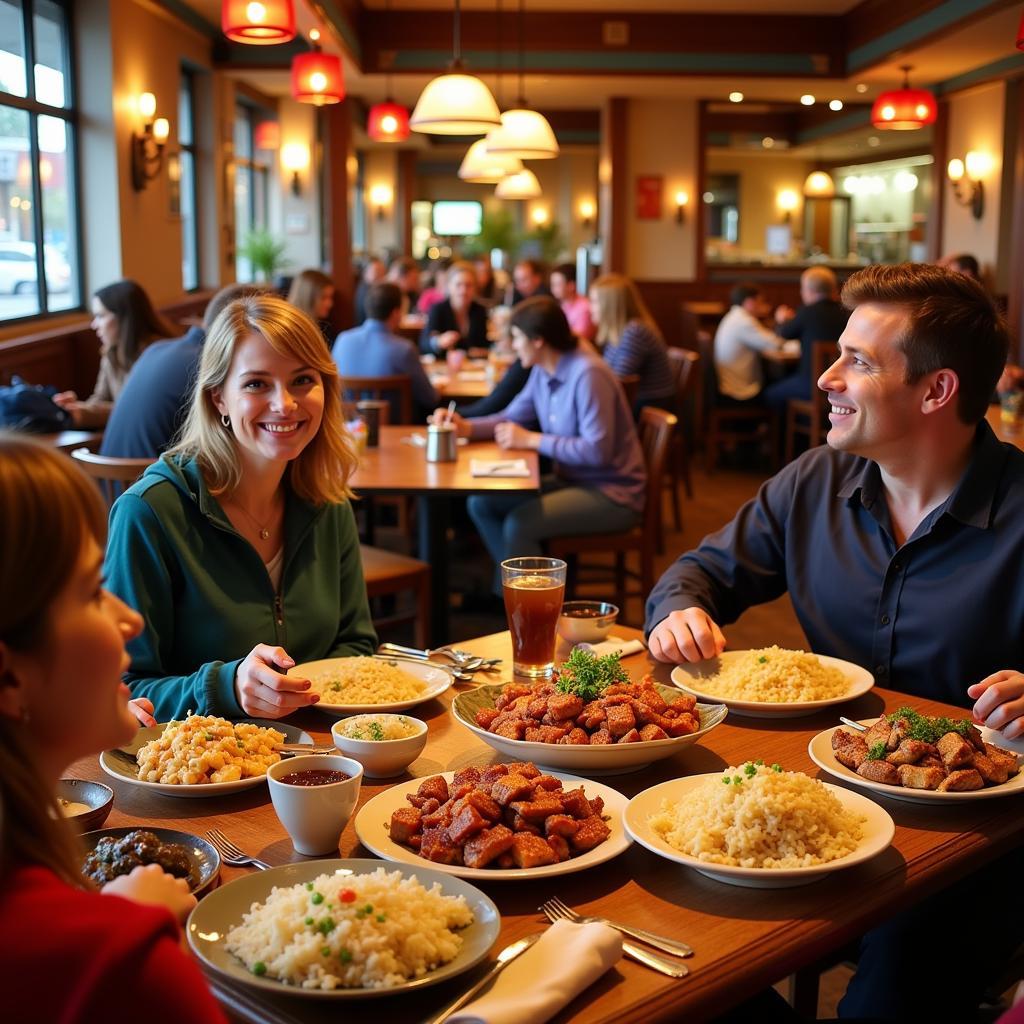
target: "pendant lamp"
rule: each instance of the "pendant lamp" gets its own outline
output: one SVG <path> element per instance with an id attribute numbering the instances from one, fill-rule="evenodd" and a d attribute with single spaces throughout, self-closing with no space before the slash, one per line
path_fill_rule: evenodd
<path id="1" fill-rule="evenodd" d="M 344 78 L 341 60 L 337 55 L 324 53 L 318 44 L 319 33 L 316 29 L 309 33 L 314 46 L 310 52 L 298 54 L 293 58 L 291 68 L 291 86 L 293 98 L 300 102 L 321 106 L 340 102 L 345 96 Z"/>
<path id="2" fill-rule="evenodd" d="M 1021 22 L 1018 31 L 1016 43 L 1016 47 L 1021 50 L 1024 50 L 1024 13 L 1022 13 Z"/>
<path id="3" fill-rule="evenodd" d="M 460 0 L 455 0 L 453 27 L 453 57 L 448 73 L 429 82 L 420 95 L 410 120 L 411 129 L 420 133 L 444 135 L 470 135 L 483 134 L 500 125 L 499 109 L 485 82 L 464 72 L 460 42 Z"/>
<path id="4" fill-rule="evenodd" d="M 480 184 L 495 184 L 503 180 L 507 175 L 517 173 L 523 170 L 522 161 L 517 157 L 500 154 L 491 154 L 486 150 L 486 139 L 479 139 L 470 146 L 465 155 L 458 171 L 458 177 L 463 181 Z"/>
<path id="5" fill-rule="evenodd" d="M 373 105 L 368 113 L 367 133 L 371 139 L 381 142 L 400 142 L 406 140 L 410 133 L 409 114 L 406 108 L 389 99 L 384 102 Z"/>
<path id="6" fill-rule="evenodd" d="M 246 44 L 271 45 L 288 42 L 296 36 L 296 22 L 292 0 L 222 0 L 222 30 L 230 40 Z"/>
<path id="7" fill-rule="evenodd" d="M 523 27 L 524 23 L 523 4 L 520 0 L 519 9 L 519 95 L 517 108 L 501 113 L 501 126 L 487 135 L 486 146 L 489 155 L 511 155 L 523 160 L 550 159 L 559 156 L 559 146 L 548 121 L 539 113 L 527 107 L 523 79 L 524 60 L 523 53 Z"/>
<path id="8" fill-rule="evenodd" d="M 909 72 L 913 66 L 905 65 L 900 68 L 904 73 L 903 87 L 896 90 L 888 90 L 880 94 L 873 104 L 871 115 L 873 127 L 883 130 L 914 130 L 922 128 L 935 122 L 937 115 L 937 107 L 934 95 L 929 90 L 909 88 Z"/>
<path id="9" fill-rule="evenodd" d="M 834 181 L 828 173 L 823 171 L 812 171 L 807 177 L 803 186 L 803 193 L 805 197 L 826 198 L 832 198 L 836 195 Z"/>
<path id="10" fill-rule="evenodd" d="M 495 195 L 499 198 L 511 200 L 522 200 L 536 198 L 542 194 L 539 182 L 534 172 L 527 168 L 519 172 L 509 175 L 497 184 Z"/>

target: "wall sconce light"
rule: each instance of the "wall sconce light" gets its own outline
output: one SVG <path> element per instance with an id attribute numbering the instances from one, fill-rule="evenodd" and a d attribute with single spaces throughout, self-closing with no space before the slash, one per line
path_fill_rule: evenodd
<path id="1" fill-rule="evenodd" d="M 379 221 L 384 220 L 386 208 L 391 205 L 393 198 L 393 190 L 388 184 L 375 184 L 370 191 L 370 196 L 371 204 L 376 208 L 375 217 Z"/>
<path id="2" fill-rule="evenodd" d="M 281 147 L 281 162 L 285 171 L 291 173 L 291 191 L 294 196 L 299 196 L 301 192 L 300 172 L 307 169 L 310 163 L 310 151 L 307 144 L 294 142 Z"/>
<path id="3" fill-rule="evenodd" d="M 776 199 L 777 205 L 783 212 L 783 222 L 787 224 L 791 222 L 793 213 L 799 204 L 799 197 L 796 191 L 792 189 L 783 189 L 778 192 Z"/>
<path id="4" fill-rule="evenodd" d="M 685 220 L 685 209 L 688 203 L 688 193 L 683 190 L 678 190 L 675 195 L 675 200 L 676 208 L 675 219 L 677 224 L 683 224 Z"/>
<path id="5" fill-rule="evenodd" d="M 533 224 L 537 227 L 542 227 L 548 223 L 549 219 L 549 212 L 546 206 L 534 206 L 530 212 L 530 218 Z"/>
<path id="6" fill-rule="evenodd" d="M 156 111 L 156 99 L 152 93 L 146 92 L 138 96 L 137 107 L 143 121 L 142 132 L 136 131 L 132 133 L 132 181 L 136 191 L 143 191 L 149 182 L 157 176 L 162 167 L 164 150 L 169 134 L 169 124 L 166 118 L 154 118 Z"/>
<path id="7" fill-rule="evenodd" d="M 581 218 L 581 226 L 584 228 L 589 228 L 592 226 L 594 217 L 596 212 L 594 203 L 589 200 L 580 201 L 579 208 L 579 214 Z"/>
<path id="8" fill-rule="evenodd" d="M 984 192 L 982 179 L 991 167 L 991 159 L 988 154 L 973 150 L 967 152 L 963 160 L 956 158 L 950 160 L 947 167 L 947 175 L 953 187 L 953 193 L 958 203 L 970 208 L 975 219 L 981 219 L 984 209 Z"/>

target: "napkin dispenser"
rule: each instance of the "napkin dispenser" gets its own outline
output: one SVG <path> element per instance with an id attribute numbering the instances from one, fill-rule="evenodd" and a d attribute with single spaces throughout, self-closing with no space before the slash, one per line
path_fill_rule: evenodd
<path id="1" fill-rule="evenodd" d="M 426 461 L 431 462 L 455 462 L 457 457 L 456 432 L 454 425 L 447 423 L 429 424 L 427 428 Z"/>

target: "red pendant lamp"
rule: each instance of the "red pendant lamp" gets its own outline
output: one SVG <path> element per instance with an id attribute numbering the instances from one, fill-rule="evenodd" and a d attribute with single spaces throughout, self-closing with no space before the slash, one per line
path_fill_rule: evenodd
<path id="1" fill-rule="evenodd" d="M 337 55 L 327 54 L 320 49 L 318 42 L 320 35 L 316 29 L 310 33 L 314 48 L 309 52 L 296 55 L 292 60 L 291 71 L 292 96 L 298 101 L 320 106 L 341 102 L 345 95 L 344 78 L 341 60 Z"/>
<path id="2" fill-rule="evenodd" d="M 905 65 L 900 68 L 904 73 L 904 83 L 900 89 L 886 91 L 880 94 L 873 104 L 871 115 L 871 120 L 874 127 L 881 130 L 913 130 L 920 129 L 935 122 L 937 115 L 937 105 L 934 95 L 928 90 L 911 88 L 909 84 L 909 72 L 913 66 Z"/>
<path id="3" fill-rule="evenodd" d="M 373 105 L 368 113 L 367 133 L 371 139 L 381 142 L 402 142 L 410 136 L 409 114 L 406 108 L 388 99 L 387 101 Z"/>
<path id="4" fill-rule="evenodd" d="M 1021 50 L 1024 50 L 1024 13 L 1022 13 L 1021 22 L 1018 30 L 1018 34 L 1016 42 L 1016 47 Z"/>
<path id="5" fill-rule="evenodd" d="M 222 31 L 232 41 L 249 44 L 270 45 L 288 42 L 296 36 L 296 22 L 292 0 L 222 0 Z"/>

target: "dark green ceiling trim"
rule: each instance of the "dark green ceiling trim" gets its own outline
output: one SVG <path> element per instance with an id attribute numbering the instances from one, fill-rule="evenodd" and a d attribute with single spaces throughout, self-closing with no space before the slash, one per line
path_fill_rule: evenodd
<path id="1" fill-rule="evenodd" d="M 796 145 L 809 142 L 866 126 L 870 124 L 870 110 L 857 110 L 802 130 L 798 130 L 796 137 Z"/>
<path id="2" fill-rule="evenodd" d="M 354 27 L 338 5 L 332 0 L 319 0 L 319 4 L 328 19 L 341 36 L 356 61 L 362 63 L 362 46 Z"/>
<path id="3" fill-rule="evenodd" d="M 940 95 L 952 93 L 969 87 L 975 84 L 991 79 L 1004 77 L 1013 72 L 1024 73 L 1024 53 L 1016 52 L 1009 56 L 938 83 L 934 88 L 935 92 Z"/>
<path id="4" fill-rule="evenodd" d="M 219 23 L 211 23 L 190 7 L 180 0 L 158 0 L 159 5 L 180 20 L 209 38 L 214 39 L 221 35 L 221 28 Z"/>

